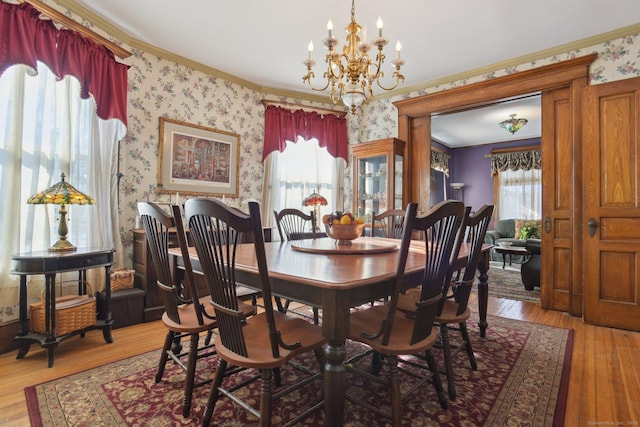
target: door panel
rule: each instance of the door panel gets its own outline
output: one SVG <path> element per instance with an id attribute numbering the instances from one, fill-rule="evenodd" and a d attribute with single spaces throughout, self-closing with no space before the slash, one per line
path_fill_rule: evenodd
<path id="1" fill-rule="evenodd" d="M 543 219 L 541 281 L 541 304 L 542 308 L 568 312 L 570 308 L 572 253 L 572 232 L 573 184 L 572 115 L 571 93 L 569 88 L 562 88 L 542 92 L 542 112 L 543 116 L 542 145 Z"/>
<path id="2" fill-rule="evenodd" d="M 640 145 L 640 77 L 590 87 L 585 91 L 584 106 L 584 154 L 583 161 L 585 202 L 583 236 L 584 242 L 583 251 L 585 263 L 584 286 L 584 320 L 588 323 L 635 330 L 640 330 L 640 303 L 639 299 L 640 273 L 640 155 L 639 151 Z"/>

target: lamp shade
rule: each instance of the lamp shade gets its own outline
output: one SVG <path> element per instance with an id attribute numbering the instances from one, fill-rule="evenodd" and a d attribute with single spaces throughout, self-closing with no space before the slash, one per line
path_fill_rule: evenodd
<path id="1" fill-rule="evenodd" d="M 325 206 L 328 204 L 327 200 L 321 195 L 315 191 L 312 192 L 312 193 L 303 200 L 303 206 L 321 206 L 319 205 Z"/>
<path id="2" fill-rule="evenodd" d="M 58 241 L 48 249 L 53 252 L 72 251 L 77 249 L 67 239 L 67 235 L 68 231 L 66 221 L 67 210 L 66 205 L 70 204 L 89 205 L 93 205 L 96 203 L 94 198 L 81 192 L 65 181 L 65 174 L 61 173 L 61 181 L 53 185 L 45 190 L 30 197 L 27 201 L 28 204 L 53 204 L 60 205 L 59 213 L 60 215 L 58 226 Z"/>
<path id="3" fill-rule="evenodd" d="M 65 174 L 61 173 L 61 181 L 38 193 L 30 197 L 27 201 L 28 204 L 52 204 L 65 205 L 70 204 L 91 205 L 95 204 L 94 198 L 81 192 L 67 182 L 65 180 Z"/>

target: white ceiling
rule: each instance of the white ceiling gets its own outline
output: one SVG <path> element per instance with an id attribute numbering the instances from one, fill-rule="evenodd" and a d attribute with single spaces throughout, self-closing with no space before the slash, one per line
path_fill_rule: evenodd
<path id="1" fill-rule="evenodd" d="M 451 114 L 432 116 L 431 134 L 432 138 L 450 148 L 487 144 L 541 137 L 541 98 L 539 93 L 516 99 L 505 100 L 496 104 L 475 109 Z M 510 114 L 517 114 L 517 118 L 526 118 L 529 122 L 519 130 L 515 135 L 500 127 L 499 123 L 509 118 Z"/>
<path id="2" fill-rule="evenodd" d="M 375 35 L 376 20 L 379 15 L 384 19 L 383 35 L 390 40 L 385 52 L 389 61 L 395 54 L 395 42 L 400 39 L 406 64 L 401 70 L 406 79 L 402 87 L 410 87 L 581 40 L 640 22 L 640 0 L 539 0 L 535 2 L 514 2 L 510 0 L 398 0 L 392 2 L 383 0 L 357 0 L 355 6 L 355 22 L 367 27 L 369 40 Z M 347 0 L 240 0 L 228 1 L 192 0 L 179 2 L 166 0 L 75 0 L 76 4 L 107 20 L 133 38 L 267 88 L 301 92 L 312 92 L 301 82 L 306 70 L 303 62 L 307 56 L 307 45 L 311 39 L 316 47 L 314 54 L 317 80 L 322 79 L 324 59 L 322 40 L 327 36 L 326 23 L 330 17 L 333 22 L 335 35 L 342 46 L 345 42 L 342 30 L 350 20 L 351 2 Z M 513 113 L 527 117 L 531 122 L 524 128 L 534 129 L 531 112 L 511 110 L 506 114 L 500 113 L 500 122 Z M 472 137 L 468 134 L 455 137 L 470 142 Z M 385 75 L 390 76 L 392 72 L 390 65 Z"/>

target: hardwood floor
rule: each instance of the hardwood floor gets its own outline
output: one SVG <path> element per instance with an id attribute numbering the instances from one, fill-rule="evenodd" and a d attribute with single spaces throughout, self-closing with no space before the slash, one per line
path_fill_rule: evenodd
<path id="1" fill-rule="evenodd" d="M 583 324 L 581 320 L 560 312 L 541 310 L 540 304 L 490 298 L 488 310 L 489 314 L 575 330 L 565 421 L 567 426 L 611 425 L 640 426 L 640 333 Z M 40 383 L 158 348 L 163 342 L 165 331 L 159 321 L 113 330 L 114 344 L 106 344 L 99 330 L 90 332 L 83 338 L 75 337 L 64 342 L 57 348 L 54 367 L 47 368 L 47 353 L 34 344 L 24 360 L 15 360 L 16 352 L 0 354 L 0 371 L 2 375 L 0 386 L 0 426 L 22 426 L 30 425 L 23 387 Z"/>

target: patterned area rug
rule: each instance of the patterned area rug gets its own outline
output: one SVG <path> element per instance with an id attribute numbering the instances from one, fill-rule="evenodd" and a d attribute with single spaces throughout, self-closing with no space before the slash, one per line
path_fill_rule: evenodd
<path id="1" fill-rule="evenodd" d="M 490 316 L 486 338 L 479 338 L 476 319 L 469 320 L 469 327 L 478 363 L 478 370 L 473 372 L 463 351 L 457 355 L 457 400 L 449 403 L 447 411 L 440 408 L 432 385 L 427 383 L 403 402 L 403 425 L 420 426 L 503 426 L 521 425 L 536 426 L 562 425 L 568 384 L 573 331 Z M 159 352 L 155 351 L 25 389 L 32 426 L 110 425 L 145 426 L 198 426 L 209 391 L 208 385 L 195 390 L 191 417 L 186 419 L 181 416 L 183 373 L 176 365 L 169 365 L 162 382 L 155 384 L 154 378 Z M 316 381 L 281 400 L 274 402 L 272 425 L 280 426 L 317 399 L 321 391 L 321 381 Z M 225 398 L 216 407 L 213 423 L 222 426 L 257 425 L 256 419 Z M 349 374 L 349 393 L 367 393 L 376 406 L 389 408 L 388 391 L 361 377 Z M 378 426 L 389 424 L 362 408 L 346 403 L 347 426 Z M 303 420 L 299 425 L 322 426 L 323 412 L 319 411 Z M 215 360 L 203 360 L 197 371 L 206 378 L 214 370 Z M 298 378 L 297 371 L 287 368 L 281 373 L 284 383 Z M 258 381 L 250 386 L 247 397 L 258 403 L 259 385 Z M 317 365 L 312 355 L 297 361 L 315 370 Z M 401 378 L 403 390 L 411 386 L 411 376 Z M 348 352 L 350 356 L 363 348 L 349 343 Z M 439 358 L 441 351 L 433 350 Z"/>
<path id="2" fill-rule="evenodd" d="M 502 261 L 498 262 L 491 262 L 488 274 L 489 292 L 490 296 L 521 301 L 540 302 L 540 288 L 538 287 L 531 291 L 525 290 L 521 277 L 519 264 L 515 264 L 511 266 L 507 265 L 504 270 L 502 267 Z M 475 285 L 473 290 L 476 291 Z"/>

